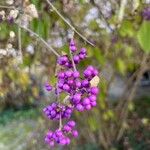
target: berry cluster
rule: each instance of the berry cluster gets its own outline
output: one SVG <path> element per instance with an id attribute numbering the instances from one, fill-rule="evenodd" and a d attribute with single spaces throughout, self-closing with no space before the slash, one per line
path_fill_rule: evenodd
<path id="1" fill-rule="evenodd" d="M 45 142 L 51 146 L 52 148 L 55 144 L 56 143 L 60 145 L 64 145 L 62 146 L 70 144 L 70 138 L 68 137 L 73 136 L 74 138 L 78 137 L 78 131 L 76 130 L 74 130 L 76 123 L 73 121 L 69 121 L 67 124 L 62 127 L 62 129 L 58 129 L 55 131 L 54 132 L 50 131 L 46 134 L 45 141 Z"/>
<path id="2" fill-rule="evenodd" d="M 53 103 L 43 109 L 43 111 L 48 118 L 52 120 L 59 120 L 61 116 L 62 120 L 64 118 L 70 118 L 73 110 L 72 107 L 68 106 L 65 106 L 59 103 L 55 102 L 53 102 Z"/>
<path id="3" fill-rule="evenodd" d="M 67 55 L 60 56 L 57 61 L 57 63 L 61 66 L 60 69 L 57 74 L 57 82 L 54 88 L 55 89 L 55 93 L 58 98 L 60 94 L 63 93 L 67 94 L 67 103 L 63 102 L 65 101 L 59 102 L 54 102 L 52 103 L 48 106 L 43 109 L 44 113 L 49 119 L 54 120 L 59 120 L 60 123 L 63 119 L 69 119 L 71 116 L 74 110 L 81 112 L 85 110 L 90 110 L 94 107 L 96 106 L 97 102 L 96 102 L 99 91 L 97 84 L 92 84 L 94 79 L 94 83 L 95 81 L 96 83 L 95 78 L 99 79 L 98 74 L 98 70 L 93 67 L 94 66 L 88 66 L 81 74 L 78 70 L 77 72 L 76 66 L 79 62 L 85 58 L 86 58 L 87 53 L 85 48 L 81 48 L 80 52 L 78 54 L 77 49 L 74 40 L 70 40 L 70 52 L 71 58 Z M 54 146 L 55 142 L 61 145 L 66 145 L 70 143 L 70 139 L 65 135 L 69 133 L 71 133 L 75 138 L 78 134 L 77 130 L 72 130 L 72 127 L 76 126 L 75 125 L 75 121 L 69 121 L 66 125 L 62 127 L 61 122 L 59 129 L 57 129 L 54 133 L 50 131 L 46 136 L 46 141 L 49 145 Z M 47 83 L 46 83 L 45 87 L 47 91 L 51 91 L 52 90 L 52 86 Z"/>

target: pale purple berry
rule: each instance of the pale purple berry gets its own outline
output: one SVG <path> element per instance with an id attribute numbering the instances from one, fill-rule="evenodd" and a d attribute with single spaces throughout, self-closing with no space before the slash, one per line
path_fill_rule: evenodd
<path id="1" fill-rule="evenodd" d="M 74 71 L 73 73 L 73 77 L 76 78 L 77 78 L 81 75 L 80 74 L 78 71 Z"/>
<path id="2" fill-rule="evenodd" d="M 87 105 L 91 103 L 90 102 L 89 98 L 84 98 L 83 101 L 83 105 Z"/>
<path id="3" fill-rule="evenodd" d="M 99 92 L 99 91 L 98 87 L 92 87 L 90 90 L 91 94 L 97 95 Z"/>
<path id="4" fill-rule="evenodd" d="M 91 109 L 91 105 L 89 104 L 85 106 L 86 111 L 87 110 L 90 110 Z"/>
<path id="5" fill-rule="evenodd" d="M 83 105 L 79 104 L 77 104 L 76 107 L 77 110 L 80 111 L 80 112 L 84 110 L 84 109 Z"/>
<path id="6" fill-rule="evenodd" d="M 54 145 L 54 141 L 50 141 L 49 143 L 50 147 L 53 147 Z"/>
<path id="7" fill-rule="evenodd" d="M 71 120 L 73 121 L 70 121 L 67 123 L 71 128 L 75 127 L 76 124 L 75 121 Z"/>
<path id="8" fill-rule="evenodd" d="M 90 101 L 96 101 L 96 99 L 97 99 L 95 95 L 90 95 L 89 97 Z"/>
<path id="9" fill-rule="evenodd" d="M 68 84 L 64 84 L 63 87 L 63 88 L 65 91 L 69 91 L 70 89 L 69 85 Z"/>
<path id="10" fill-rule="evenodd" d="M 76 64 L 79 63 L 80 59 L 78 55 L 75 55 L 73 58 L 73 59 Z"/>
<path id="11" fill-rule="evenodd" d="M 90 106 L 95 107 L 97 105 L 96 101 L 93 101 L 89 103 L 92 105 Z"/>
<path id="12" fill-rule="evenodd" d="M 77 130 L 73 130 L 72 133 L 73 137 L 77 138 L 78 136 L 78 131 Z"/>

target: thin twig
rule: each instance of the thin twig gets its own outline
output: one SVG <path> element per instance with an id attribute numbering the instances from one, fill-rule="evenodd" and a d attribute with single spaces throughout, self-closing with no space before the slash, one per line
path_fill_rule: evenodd
<path id="1" fill-rule="evenodd" d="M 108 29 L 112 32 L 113 32 L 113 30 L 110 25 L 106 18 L 105 17 L 102 11 L 101 10 L 100 6 L 93 0 L 91 0 L 92 5 L 96 7 L 98 10 L 99 15 L 104 21 Z"/>
<path id="2" fill-rule="evenodd" d="M 72 26 L 70 22 L 67 20 L 66 19 L 57 9 L 49 0 L 46 0 L 47 2 L 57 14 L 71 29 L 81 37 L 81 38 L 92 46 L 96 46 L 94 44 L 89 41 L 89 40 L 76 30 L 74 26 Z"/>
<path id="3" fill-rule="evenodd" d="M 23 62 L 23 58 L 22 49 L 22 44 L 21 33 L 21 29 L 18 25 L 18 46 L 19 52 L 21 59 L 21 64 Z"/>
<path id="4" fill-rule="evenodd" d="M 125 104 L 125 107 L 124 105 L 121 112 L 121 116 L 122 118 L 120 119 L 121 125 L 121 127 L 117 135 L 117 136 L 116 140 L 119 140 L 124 132 L 125 128 L 122 126 L 122 122 L 123 124 L 126 120 L 128 115 L 128 105 L 130 101 L 132 101 L 134 96 L 137 89 L 138 84 L 140 81 L 144 72 L 146 71 L 147 67 L 146 62 L 148 58 L 149 57 L 145 54 L 143 57 L 143 59 L 142 59 L 139 71 L 137 75 L 137 78 L 135 82 L 134 83 L 133 88 L 132 88 L 127 100 Z"/>
<path id="5" fill-rule="evenodd" d="M 13 6 L 4 6 L 0 5 L 0 8 L 7 9 L 15 9 L 15 7 Z"/>
<path id="6" fill-rule="evenodd" d="M 60 56 L 48 43 L 41 37 L 36 33 L 34 32 L 30 29 L 23 26 L 19 24 L 17 24 L 18 26 L 31 34 L 40 40 L 48 49 L 49 50 L 54 53 L 57 57 L 61 57 Z"/>

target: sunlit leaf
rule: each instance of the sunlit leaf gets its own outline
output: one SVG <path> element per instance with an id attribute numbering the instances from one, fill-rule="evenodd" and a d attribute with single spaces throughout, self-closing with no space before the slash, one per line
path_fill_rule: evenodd
<path id="1" fill-rule="evenodd" d="M 149 53 L 150 51 L 150 22 L 146 21 L 144 21 L 141 26 L 138 32 L 137 39 L 138 37 L 138 41 L 141 47 L 145 52 Z"/>

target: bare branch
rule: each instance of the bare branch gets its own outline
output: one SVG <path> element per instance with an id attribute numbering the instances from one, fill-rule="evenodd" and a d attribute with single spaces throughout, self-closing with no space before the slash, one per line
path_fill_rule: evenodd
<path id="1" fill-rule="evenodd" d="M 66 19 L 57 9 L 49 0 L 46 0 L 47 2 L 57 14 L 71 29 L 77 34 L 86 42 L 92 46 L 96 46 L 94 44 L 90 42 L 87 38 L 77 31 L 74 26 L 72 26 L 70 22 L 67 20 Z"/>
<path id="2" fill-rule="evenodd" d="M 0 8 L 7 9 L 15 9 L 15 7 L 13 6 L 4 6 L 0 5 Z"/>
<path id="3" fill-rule="evenodd" d="M 23 62 L 23 58 L 22 49 L 22 44 L 21 33 L 21 29 L 18 25 L 18 44 L 19 54 L 21 58 L 21 64 Z"/>
<path id="4" fill-rule="evenodd" d="M 57 51 L 53 49 L 45 40 L 36 33 L 34 32 L 30 29 L 23 26 L 19 24 L 17 24 L 19 27 L 30 33 L 41 41 L 48 49 L 49 50 L 52 52 L 58 57 L 61 56 L 56 52 Z"/>

